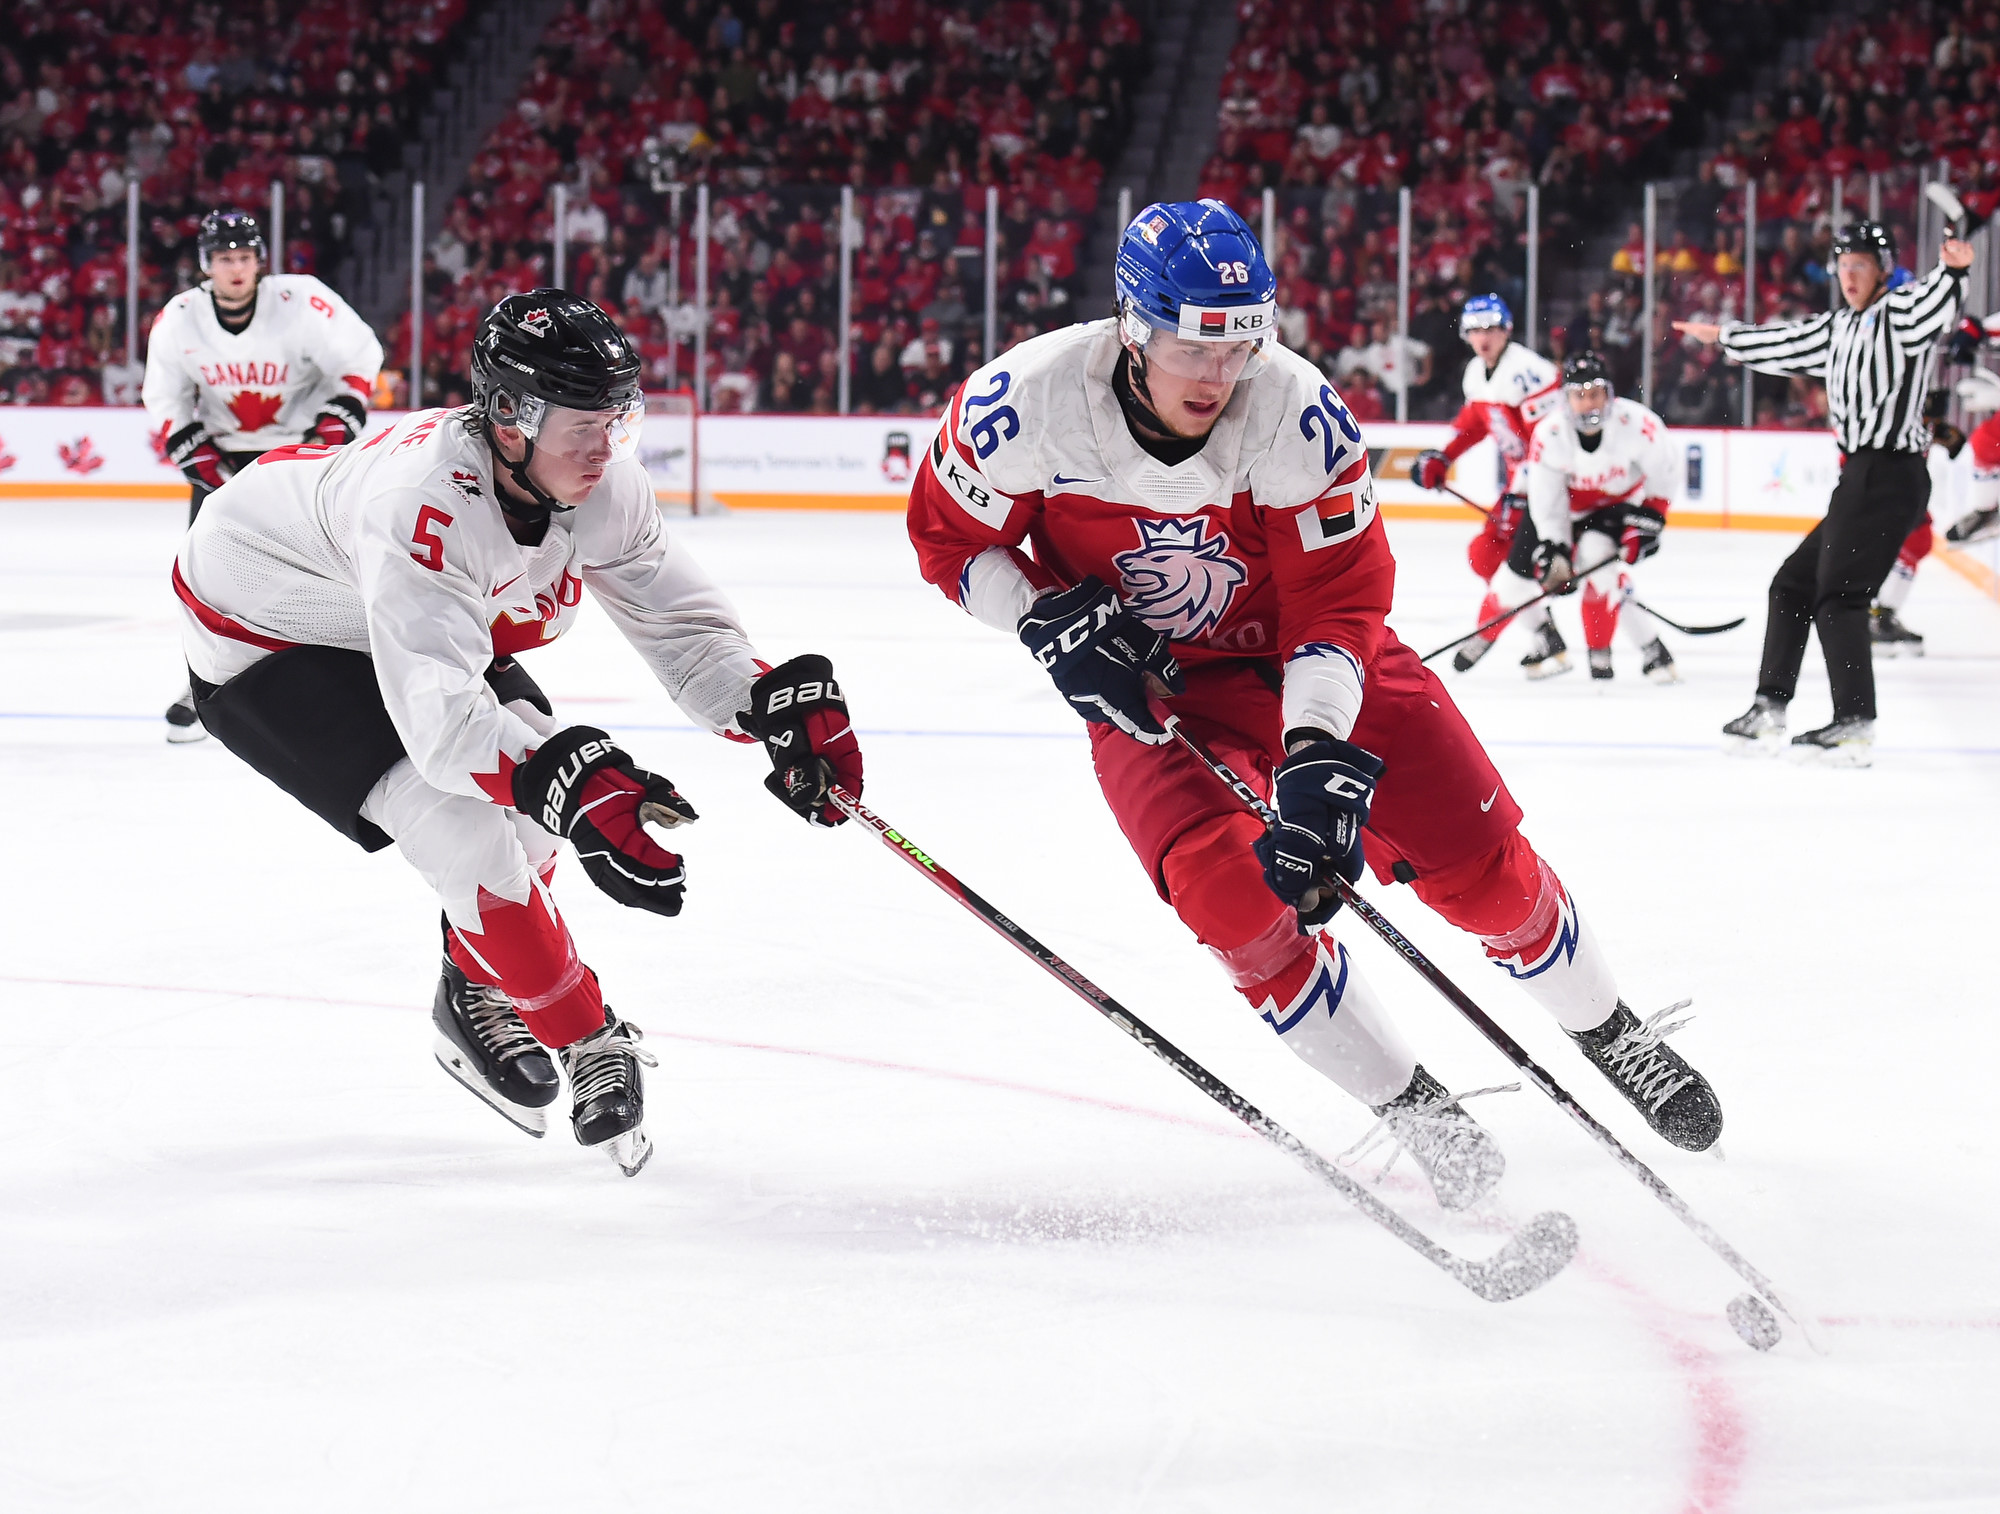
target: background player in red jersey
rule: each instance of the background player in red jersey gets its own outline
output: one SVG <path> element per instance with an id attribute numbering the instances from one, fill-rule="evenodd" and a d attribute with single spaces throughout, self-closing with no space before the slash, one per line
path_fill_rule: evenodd
<path id="1" fill-rule="evenodd" d="M 1286 1045 L 1383 1117 L 1449 1207 L 1469 1203 L 1499 1179 L 1503 1159 L 1491 1139 L 1418 1064 L 1342 947 L 1320 927 L 1337 907 L 1320 882 L 1331 872 L 1408 880 L 1431 907 L 1484 941 L 1488 953 L 1569 1030 L 1583 1051 L 1670 1142 L 1702 1150 L 1719 1136 L 1722 1113 L 1708 1084 L 1661 1041 L 1663 1015 L 1643 1024 L 1620 1000 L 1608 965 L 1560 881 L 1519 832 L 1520 808 L 1441 684 L 1384 624 L 1395 576 L 1359 426 L 1317 369 L 1272 341 L 1275 281 L 1248 226 L 1221 201 L 1148 206 L 1126 229 L 1117 259 L 1118 316 L 1028 340 L 974 374 L 954 398 L 910 495 L 909 527 L 924 575 L 976 618 L 1021 639 L 1089 725 L 1101 789 L 1151 880 Z M 1280 821 L 1269 833 L 1168 732 L 1167 712 L 1273 794 Z"/>

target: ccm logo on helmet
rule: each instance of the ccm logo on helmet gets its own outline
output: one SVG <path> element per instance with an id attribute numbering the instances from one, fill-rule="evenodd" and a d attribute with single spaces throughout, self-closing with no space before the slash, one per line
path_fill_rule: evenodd
<path id="1" fill-rule="evenodd" d="M 1266 303 L 1261 305 L 1206 308 L 1185 304 L 1180 308 L 1178 335 L 1186 339 L 1231 341 L 1260 338 L 1275 325 L 1275 303 Z"/>

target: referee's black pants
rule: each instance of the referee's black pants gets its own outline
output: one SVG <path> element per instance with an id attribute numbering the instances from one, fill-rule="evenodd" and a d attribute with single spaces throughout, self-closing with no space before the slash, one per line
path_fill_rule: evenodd
<path id="1" fill-rule="evenodd" d="M 1848 455 L 1824 516 L 1780 567 L 1769 586 L 1767 623 L 1758 693 L 1788 702 L 1793 698 L 1809 632 L 1817 629 L 1831 687 L 1834 719 L 1876 717 L 1869 620 L 1870 605 L 1893 566 L 1901 544 L 1927 510 L 1932 481 L 1923 454 L 1867 448 Z"/>

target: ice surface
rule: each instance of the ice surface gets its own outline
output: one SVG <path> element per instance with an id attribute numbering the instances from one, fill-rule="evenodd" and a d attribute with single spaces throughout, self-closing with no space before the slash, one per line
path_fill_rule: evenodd
<path id="1" fill-rule="evenodd" d="M 860 833 L 809 831 L 762 790 L 760 754 L 692 731 L 597 614 L 530 664 L 563 711 L 609 728 L 695 801 L 689 909 L 672 922 L 616 908 L 564 866 L 563 906 L 617 1008 L 649 1032 L 654 1162 L 633 1181 L 556 1129 L 534 1143 L 450 1083 L 429 1054 L 437 909 L 394 852 L 368 858 L 209 743 L 170 749 L 158 716 L 177 685 L 171 505 L 0 505 L 6 950 L 0 965 L 0 1508 L 10 1510 L 1258 1510 L 1967 1510 L 2000 1507 L 1995 922 L 2000 836 L 2000 609 L 1931 563 L 1905 612 L 1932 655 L 1882 666 L 1882 742 L 1872 771 L 1830 772 L 1719 756 L 1716 728 L 1749 702 L 1764 584 L 1787 539 L 1671 531 L 1644 592 L 1680 620 L 1752 619 L 1710 641 L 1670 637 L 1689 681 L 1655 689 L 1621 645 L 1616 683 L 1523 681 L 1516 632 L 1470 676 L 1447 675 L 1529 813 L 1526 827 L 1590 913 L 1640 1014 L 1690 995 L 1700 1018 L 1676 1040 L 1725 1099 L 1727 1161 L 1677 1154 L 1650 1137 L 1533 1006 L 1402 888 L 1370 894 L 1756 1264 L 1824 1322 L 1832 1356 L 1747 1351 L 1722 1318 L 1741 1282 L 1533 1091 L 1479 1101 L 1511 1158 L 1498 1210 L 1453 1220 L 1393 1175 L 1386 1196 L 1444 1243 L 1481 1256 L 1539 1208 L 1572 1212 L 1584 1238 L 1578 1263 L 1535 1296 L 1487 1305 L 1422 1263 L 1104 1024 Z M 1082 732 L 1016 645 L 961 616 L 918 579 L 895 516 L 742 515 L 676 525 L 733 591 L 766 655 L 825 650 L 843 674 L 867 749 L 869 802 L 921 845 L 1321 1151 L 1341 1151 L 1372 1121 L 1279 1048 L 1151 892 L 1095 793 Z M 1460 555 L 1471 526 L 1390 523 L 1403 568 L 1395 625 L 1421 651 L 1463 628 L 1479 597 Z M 1438 1075 L 1459 1087 L 1504 1081 L 1508 1069 L 1374 939 L 1350 929 L 1351 946 Z M 1827 698 L 1814 651 L 1796 714 L 1817 724 Z"/>

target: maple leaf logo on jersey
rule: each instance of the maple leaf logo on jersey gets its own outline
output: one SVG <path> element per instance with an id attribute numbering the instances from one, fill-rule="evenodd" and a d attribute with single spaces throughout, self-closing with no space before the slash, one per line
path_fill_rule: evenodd
<path id="1" fill-rule="evenodd" d="M 528 312 L 521 318 L 519 325 L 521 329 L 538 338 L 546 338 L 552 329 L 553 321 L 547 308 L 538 308 Z"/>
<path id="2" fill-rule="evenodd" d="M 90 438 L 86 435 L 73 444 L 59 444 L 57 449 L 59 457 L 67 471 L 86 475 L 104 466 L 105 459 L 97 453 Z"/>
<path id="3" fill-rule="evenodd" d="M 476 473 L 460 469 L 453 469 L 448 476 L 448 483 L 469 501 L 476 500 L 480 497 L 480 480 Z"/>
<path id="4" fill-rule="evenodd" d="M 228 408 L 237 421 L 239 430 L 246 433 L 260 431 L 273 424 L 283 404 L 282 396 L 267 394 L 256 390 L 244 389 L 236 392 L 228 402 Z"/>
<path id="5" fill-rule="evenodd" d="M 1120 594 L 1126 606 L 1145 623 L 1174 640 L 1194 640 L 1216 627 L 1227 613 L 1237 588 L 1249 578 L 1244 564 L 1228 555 L 1229 541 L 1223 534 L 1208 535 L 1209 521 L 1199 518 L 1180 521 L 1136 520 L 1141 545 L 1136 549 L 1118 554 L 1112 559 L 1121 577 Z"/>

